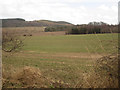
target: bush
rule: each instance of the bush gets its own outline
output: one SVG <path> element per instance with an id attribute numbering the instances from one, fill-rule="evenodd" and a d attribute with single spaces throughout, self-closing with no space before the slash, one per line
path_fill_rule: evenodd
<path id="1" fill-rule="evenodd" d="M 23 40 L 19 37 L 21 36 L 18 36 L 14 33 L 16 32 L 10 31 L 3 31 L 2 38 L 2 50 L 6 52 L 10 52 L 18 50 L 23 46 Z"/>
<path id="2" fill-rule="evenodd" d="M 99 81 L 101 85 L 103 83 L 106 88 L 117 88 L 118 86 L 118 54 L 110 54 L 112 55 L 105 56 L 97 60 L 95 68 L 95 72 L 97 76 L 98 78 L 99 76 L 98 81 L 98 83 Z M 101 82 L 100 80 L 101 78 Z"/>

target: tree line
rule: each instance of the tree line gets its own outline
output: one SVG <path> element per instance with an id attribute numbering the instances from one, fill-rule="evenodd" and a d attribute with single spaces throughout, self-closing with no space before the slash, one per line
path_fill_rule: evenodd
<path id="1" fill-rule="evenodd" d="M 47 27 L 45 28 L 45 32 L 49 32 L 60 31 L 66 31 L 66 34 L 90 34 L 97 33 L 95 34 L 100 33 L 118 33 L 118 25 L 110 25 L 103 22 L 90 22 L 89 24 L 77 25 L 70 26 L 66 26 L 52 27 Z"/>

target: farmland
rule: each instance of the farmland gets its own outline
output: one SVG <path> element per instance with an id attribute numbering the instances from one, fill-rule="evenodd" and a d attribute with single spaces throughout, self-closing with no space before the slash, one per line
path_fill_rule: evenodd
<path id="1" fill-rule="evenodd" d="M 45 33 L 50 33 L 48 32 L 44 32 L 45 34 L 42 35 L 37 32 L 41 33 L 37 30 L 35 33 L 31 28 L 32 37 L 26 36 L 27 37 L 22 36 L 22 38 L 25 38 L 23 42 L 24 42 L 24 45 L 22 49 L 18 52 L 6 53 L 8 52 L 3 52 L 3 75 L 4 77 L 3 82 L 4 82 L 3 86 L 6 87 L 45 87 L 49 88 L 60 87 L 90 87 L 91 85 L 86 84 L 87 82 L 85 78 L 86 78 L 86 74 L 91 73 L 95 65 L 96 60 L 104 56 L 108 55 L 112 53 L 117 53 L 118 41 L 118 35 L 117 33 L 107 34 L 95 34 L 75 35 L 70 35 L 58 34 L 54 35 Z M 41 80 L 42 84 L 37 84 L 33 83 L 33 84 L 26 82 L 34 79 L 27 79 L 27 81 L 22 80 L 24 81 L 23 82 L 19 81 L 20 77 L 14 75 L 18 75 L 19 71 L 28 69 L 31 68 L 30 70 L 36 71 L 34 70 L 39 69 L 42 76 L 40 77 L 44 76 L 44 78 Z M 51 32 L 52 33 L 62 33 L 60 32 Z M 28 75 L 24 77 L 28 77 L 31 75 Z M 45 78 L 47 78 L 47 81 L 44 79 Z M 43 29 L 42 29 L 41 34 L 43 31 Z M 23 33 L 24 32 L 20 33 L 23 34 Z M 37 83 L 37 78 L 36 81 Z"/>
<path id="2" fill-rule="evenodd" d="M 71 35 L 55 36 L 36 36 L 28 38 L 25 40 L 26 44 L 24 48 L 24 50 L 31 50 L 41 52 L 39 51 L 44 52 L 60 52 L 64 53 L 62 52 L 75 53 L 82 53 L 80 52 L 85 53 L 89 51 L 85 48 L 88 48 L 91 54 L 92 53 L 109 53 L 115 50 L 116 50 L 114 46 L 114 43 L 116 46 L 117 42 L 117 38 L 118 38 L 117 34 L 93 34 L 89 35 Z"/>

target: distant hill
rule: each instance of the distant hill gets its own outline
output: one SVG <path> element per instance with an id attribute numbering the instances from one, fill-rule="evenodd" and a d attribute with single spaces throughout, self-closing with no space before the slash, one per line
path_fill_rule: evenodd
<path id="1" fill-rule="evenodd" d="M 54 21 L 46 20 L 42 20 L 28 21 L 23 20 L 25 19 L 17 18 L 12 18 L 14 19 L 10 18 L 12 19 L 1 19 L 0 20 L 2 20 L 2 27 L 32 27 L 30 26 L 34 27 L 32 26 L 38 27 L 45 26 L 43 27 L 56 26 L 69 26 L 73 25 L 73 24 L 63 21 Z"/>
<path id="2" fill-rule="evenodd" d="M 36 20 L 37 22 L 41 22 L 54 24 L 63 24 L 70 25 L 71 23 L 63 21 L 57 21 L 45 20 Z"/>

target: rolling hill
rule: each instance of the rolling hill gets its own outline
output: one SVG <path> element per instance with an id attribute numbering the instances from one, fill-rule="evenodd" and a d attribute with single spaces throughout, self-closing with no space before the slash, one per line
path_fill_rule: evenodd
<path id="1" fill-rule="evenodd" d="M 2 20 L 2 27 L 40 27 L 45 26 L 43 27 L 52 26 L 69 26 L 73 25 L 73 24 L 63 21 L 54 21 L 46 20 L 42 20 L 28 21 L 23 20 L 25 19 L 17 18 L 12 18 L 14 19 L 10 18 L 12 19 L 1 19 L 0 20 Z"/>

